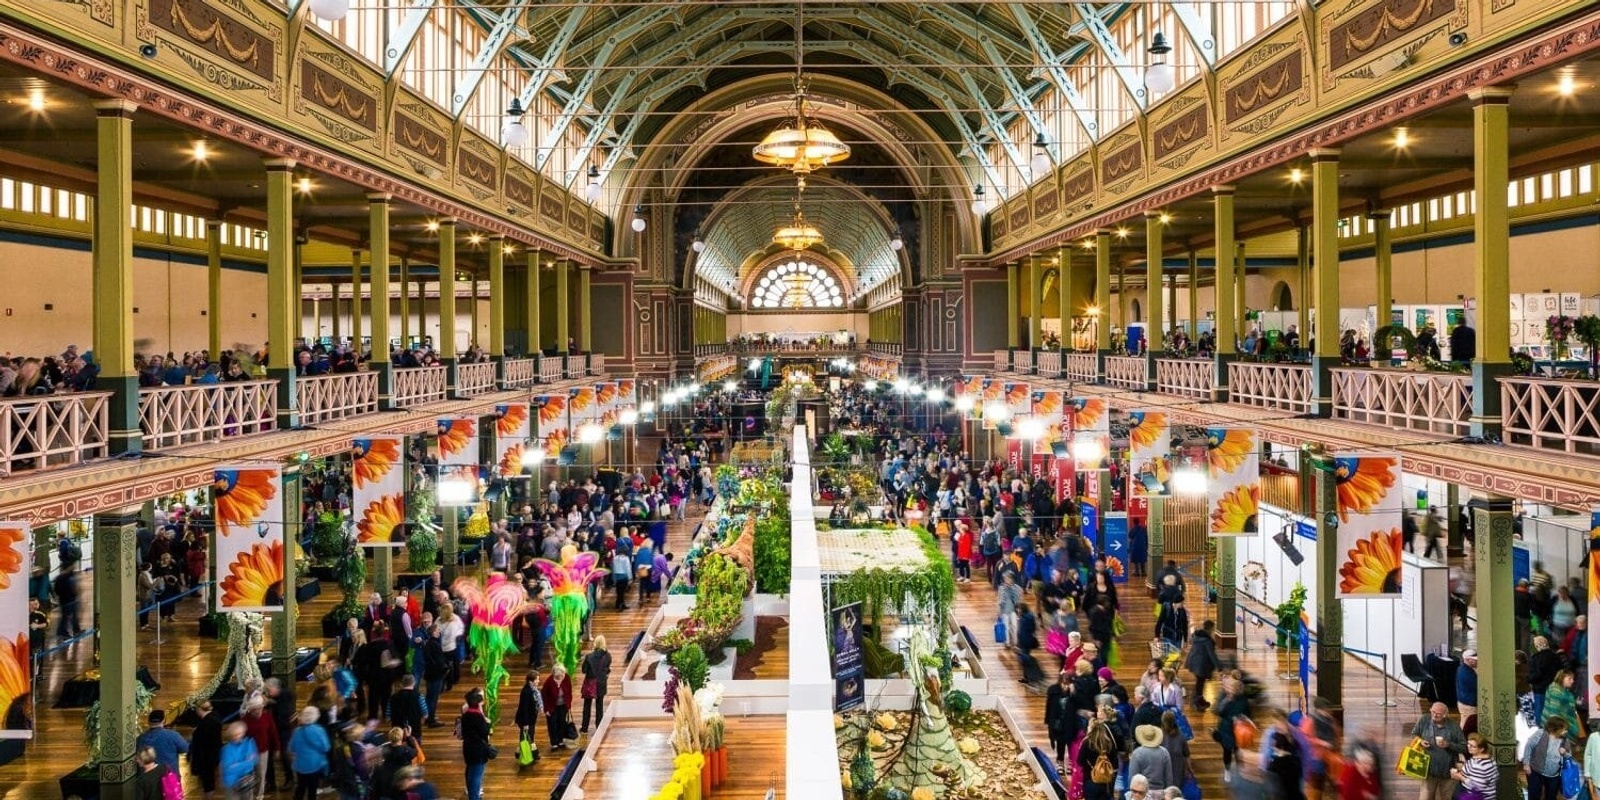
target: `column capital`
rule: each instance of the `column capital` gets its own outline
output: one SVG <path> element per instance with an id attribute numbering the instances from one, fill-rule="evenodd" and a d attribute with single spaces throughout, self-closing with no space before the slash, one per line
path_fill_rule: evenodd
<path id="1" fill-rule="evenodd" d="M 1211 186 L 1211 190 L 1214 196 L 1232 196 L 1236 191 L 1236 186 L 1229 184 Z"/>
<path id="2" fill-rule="evenodd" d="M 366 197 L 370 204 L 377 205 L 385 205 L 391 202 L 392 196 L 390 193 L 378 192 L 367 193 Z"/>
<path id="3" fill-rule="evenodd" d="M 225 221 L 221 219 L 208 219 L 204 221 L 209 230 L 219 230 L 225 223 Z"/>
<path id="4" fill-rule="evenodd" d="M 437 220 L 437 224 L 441 227 L 454 227 L 459 223 L 456 217 L 444 217 Z"/>
<path id="5" fill-rule="evenodd" d="M 263 160 L 264 166 L 268 172 L 287 172 L 291 171 L 296 167 L 297 163 L 294 159 L 282 158 L 269 158 Z"/>
<path id="6" fill-rule="evenodd" d="M 1475 105 L 1487 105 L 1494 104 L 1503 105 L 1508 103 L 1516 88 L 1514 84 L 1484 87 L 1469 90 L 1468 97 Z"/>
<path id="7" fill-rule="evenodd" d="M 507 237 L 502 233 L 492 233 L 487 237 L 491 241 L 504 241 Z"/>
<path id="8" fill-rule="evenodd" d="M 1390 220 L 1392 212 L 1390 209 L 1380 209 L 1369 210 L 1366 214 L 1367 219 L 1376 223 L 1383 224 L 1387 224 Z"/>
<path id="9" fill-rule="evenodd" d="M 1094 235 L 1098 238 L 1109 238 L 1113 231 L 1109 228 L 1102 227 L 1094 230 Z"/>
<path id="10" fill-rule="evenodd" d="M 1143 216 L 1147 222 L 1154 220 L 1160 221 L 1162 217 L 1167 216 L 1167 212 L 1159 209 L 1151 209 L 1143 212 Z"/>
<path id="11" fill-rule="evenodd" d="M 138 104 L 132 101 L 124 99 L 107 99 L 94 102 L 93 106 L 100 117 L 131 117 L 139 108 Z"/>
<path id="12" fill-rule="evenodd" d="M 1337 161 L 1342 151 L 1340 148 L 1318 148 L 1310 151 L 1308 155 L 1313 163 Z"/>

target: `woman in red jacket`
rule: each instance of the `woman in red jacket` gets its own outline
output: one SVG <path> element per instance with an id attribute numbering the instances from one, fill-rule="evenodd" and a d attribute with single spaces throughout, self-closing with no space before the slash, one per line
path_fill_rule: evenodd
<path id="1" fill-rule="evenodd" d="M 547 717 L 547 729 L 553 750 L 565 750 L 569 726 L 568 718 L 572 700 L 572 683 L 564 665 L 557 663 L 541 687 L 541 694 Z"/>
<path id="2" fill-rule="evenodd" d="M 970 582 L 970 567 L 973 554 L 973 535 L 967 519 L 963 517 L 956 521 L 956 548 L 957 552 L 956 577 L 961 582 Z"/>

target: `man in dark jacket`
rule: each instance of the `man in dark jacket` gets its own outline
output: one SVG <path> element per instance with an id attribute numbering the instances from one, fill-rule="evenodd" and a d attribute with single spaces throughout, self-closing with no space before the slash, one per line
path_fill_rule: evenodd
<path id="1" fill-rule="evenodd" d="M 482 783 L 487 764 L 495 755 L 489 741 L 490 726 L 483 712 L 484 692 L 477 687 L 466 692 L 466 706 L 458 720 L 459 733 L 462 744 L 462 755 L 466 773 L 466 788 L 467 800 L 482 800 Z"/>
<path id="2" fill-rule="evenodd" d="M 1209 705 L 1204 698 L 1204 685 L 1219 670 L 1221 665 L 1216 651 L 1215 632 L 1216 625 L 1214 620 L 1206 620 L 1201 629 L 1192 635 L 1190 653 L 1184 666 L 1196 676 L 1196 682 L 1191 697 L 1191 702 L 1196 709 L 1205 710 Z"/>
<path id="3" fill-rule="evenodd" d="M 1463 363 L 1469 363 L 1475 358 L 1476 342 L 1475 330 L 1463 322 L 1450 331 L 1449 338 L 1452 362 Z"/>
<path id="4" fill-rule="evenodd" d="M 420 742 L 422 730 L 427 713 L 424 697 L 416 690 L 416 678 L 411 675 L 406 675 L 401 678 L 401 689 L 393 694 L 389 702 L 389 717 L 393 725 L 407 730 Z"/>
<path id="5" fill-rule="evenodd" d="M 1130 726 L 1135 730 L 1144 725 L 1151 725 L 1160 726 L 1163 713 L 1163 709 L 1149 699 L 1149 690 L 1142 684 L 1135 688 L 1134 696 L 1135 706 Z"/>

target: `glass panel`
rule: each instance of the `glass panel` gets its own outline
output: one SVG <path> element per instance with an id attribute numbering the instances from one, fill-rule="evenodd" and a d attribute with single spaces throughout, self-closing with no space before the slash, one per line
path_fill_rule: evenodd
<path id="1" fill-rule="evenodd" d="M 16 194 L 17 184 L 12 178 L 4 178 L 0 180 L 0 209 L 8 210 L 12 210 L 16 208 Z"/>

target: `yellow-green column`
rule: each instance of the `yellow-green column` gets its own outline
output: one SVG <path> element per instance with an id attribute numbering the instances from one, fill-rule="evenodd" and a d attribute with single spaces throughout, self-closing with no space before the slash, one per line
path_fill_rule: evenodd
<path id="1" fill-rule="evenodd" d="M 221 220 L 206 220 L 207 257 L 208 315 L 208 347 L 213 361 L 220 358 L 223 346 L 221 305 L 222 301 L 222 275 L 221 232 L 223 224 Z"/>
<path id="2" fill-rule="evenodd" d="M 398 302 L 398 310 L 399 336 L 403 347 L 409 347 L 411 334 L 410 319 L 410 283 L 409 278 L 410 266 L 408 257 L 402 256 L 399 261 L 398 280 L 399 293 Z M 420 327 L 417 332 L 420 340 Z"/>
<path id="3" fill-rule="evenodd" d="M 363 265 L 362 250 L 358 248 L 352 248 L 351 254 L 352 292 L 350 307 L 350 332 L 351 344 L 353 351 L 359 354 L 362 349 L 361 341 L 364 329 L 362 317 Z"/>
<path id="4" fill-rule="evenodd" d="M 1068 246 L 1058 247 L 1058 317 L 1060 321 L 1060 350 L 1071 350 L 1072 330 L 1071 296 L 1072 292 L 1072 248 Z"/>
<path id="5" fill-rule="evenodd" d="M 416 331 L 419 339 L 426 336 L 426 280 L 417 280 L 415 287 L 415 304 L 417 312 Z"/>
<path id="6" fill-rule="evenodd" d="M 300 236 L 291 230 L 290 260 L 291 268 L 290 300 L 291 318 L 291 326 L 296 341 L 303 339 L 308 346 L 314 342 L 315 331 L 308 337 L 304 329 L 304 319 L 303 242 Z"/>
<path id="7" fill-rule="evenodd" d="M 532 358 L 541 354 L 540 336 L 540 255 L 538 250 L 530 250 L 527 257 L 527 268 L 528 272 L 527 283 L 526 324 L 528 332 L 528 356 Z"/>
<path id="8" fill-rule="evenodd" d="M 587 265 L 580 265 L 578 271 L 578 305 L 580 317 L 579 350 L 586 354 L 592 351 L 592 269 Z"/>
<path id="9" fill-rule="evenodd" d="M 1191 249 L 1188 254 L 1188 276 L 1187 280 L 1188 306 L 1188 334 L 1191 342 L 1197 341 L 1200 333 L 1198 323 L 1201 316 L 1198 305 L 1198 253 Z"/>
<path id="10" fill-rule="evenodd" d="M 1502 423 L 1501 393 L 1498 388 L 1498 378 L 1511 374 L 1509 327 L 1509 214 L 1507 188 L 1509 176 L 1508 106 L 1512 91 L 1510 87 L 1492 87 L 1470 91 L 1474 117 L 1474 186 L 1478 205 L 1474 220 L 1475 252 L 1474 287 L 1477 307 L 1476 356 L 1473 362 L 1473 410 L 1470 422 L 1473 435 L 1498 434 Z"/>
<path id="11" fill-rule="evenodd" d="M 138 380 L 133 368 L 134 350 L 132 307 L 134 286 L 132 267 L 133 230 L 129 222 L 132 204 L 132 117 L 137 106 L 123 99 L 95 102 L 97 117 L 97 195 L 94 205 L 92 256 L 93 269 L 94 349 L 100 369 L 96 388 L 113 392 L 110 402 L 108 445 L 111 454 L 142 451 Z"/>
<path id="12" fill-rule="evenodd" d="M 480 344 L 479 337 L 479 323 L 480 319 L 478 273 L 474 271 L 469 274 L 469 290 L 470 294 L 469 313 L 470 327 L 469 346 Z"/>
<path id="13" fill-rule="evenodd" d="M 456 336 L 457 322 L 456 279 L 457 274 L 456 229 L 457 223 L 454 217 L 440 220 L 439 231 L 439 292 L 440 296 L 439 311 L 440 329 L 437 347 L 439 358 L 449 369 L 450 385 L 456 385 L 456 367 L 459 350 Z"/>
<path id="14" fill-rule="evenodd" d="M 1165 225 L 1160 212 L 1151 211 L 1145 213 L 1146 239 L 1146 272 L 1147 318 L 1146 335 L 1147 347 L 1145 360 L 1146 372 L 1146 389 L 1155 390 L 1155 359 L 1163 344 L 1165 332 L 1164 328 L 1166 317 L 1162 296 L 1163 276 L 1163 236 Z"/>
<path id="15" fill-rule="evenodd" d="M 1111 322 L 1110 285 L 1111 237 L 1109 229 L 1098 229 L 1095 234 L 1095 304 L 1099 312 L 1096 318 L 1095 347 L 1097 353 L 1096 382 L 1103 382 L 1105 374 L 1105 359 L 1111 348 Z"/>
<path id="16" fill-rule="evenodd" d="M 296 249 L 293 225 L 294 161 L 287 159 L 269 159 L 264 162 L 267 174 L 266 185 L 267 318 L 268 376 L 278 382 L 278 425 L 281 430 L 297 426 L 297 394 L 294 388 L 295 377 L 294 346 L 302 312 L 295 280 L 294 253 Z"/>
<path id="17" fill-rule="evenodd" d="M 1390 212 L 1386 210 L 1379 210 L 1368 213 L 1368 219 L 1372 225 L 1374 237 L 1374 256 L 1376 276 L 1376 326 L 1380 328 L 1391 324 L 1393 299 L 1392 284 L 1392 237 L 1390 227 Z M 1388 343 L 1373 342 L 1374 356 L 1378 355 Z"/>
<path id="18" fill-rule="evenodd" d="M 1029 306 L 1029 335 L 1027 343 L 1030 348 L 1036 350 L 1042 347 L 1043 297 L 1041 282 L 1040 256 L 1034 255 L 1027 258 L 1027 294 Z"/>
<path id="19" fill-rule="evenodd" d="M 134 798 L 136 739 L 145 722 L 137 715 L 136 676 L 138 668 L 135 581 L 137 562 L 136 534 L 141 518 L 136 507 L 95 515 L 92 554 L 93 571 L 87 576 L 78 575 L 80 592 L 89 588 L 84 582 L 93 582 L 93 621 L 98 632 L 99 706 L 98 740 L 100 796 L 107 798 Z"/>
<path id="20" fill-rule="evenodd" d="M 296 627 L 293 621 L 297 618 L 297 599 L 294 591 L 288 590 L 282 592 L 282 610 L 271 615 L 273 675 L 295 675 Z M 285 542 L 297 542 L 301 540 L 303 527 L 301 469 L 299 464 L 291 462 L 282 471 L 282 493 L 281 500 Z M 286 546 L 281 549 L 282 586 L 291 587 L 296 584 L 297 577 L 295 553 L 298 548 Z"/>
<path id="21" fill-rule="evenodd" d="M 1013 262 L 1005 265 L 1007 285 L 1007 347 L 1014 350 L 1020 346 L 1019 319 L 1020 315 L 1019 284 L 1019 263 Z"/>
<path id="22" fill-rule="evenodd" d="M 504 357 L 504 331 L 505 327 L 504 310 L 504 270 L 505 242 L 503 236 L 492 236 L 489 241 L 489 264 L 488 268 L 489 298 L 489 332 L 487 354 L 497 361 Z"/>
<path id="23" fill-rule="evenodd" d="M 1338 229 L 1340 218 L 1338 179 L 1339 175 L 1339 151 L 1335 149 L 1312 150 L 1313 214 L 1312 254 L 1314 269 L 1316 318 L 1313 354 L 1313 387 L 1315 411 L 1319 416 L 1330 416 L 1332 412 L 1332 368 L 1339 364 L 1341 330 L 1339 324 L 1341 299 L 1338 242 Z M 1302 338 L 1309 333 L 1301 330 Z"/>
<path id="24" fill-rule="evenodd" d="M 1518 636 L 1514 612 L 1515 582 L 1512 564 L 1514 515 L 1512 498 L 1493 495 L 1473 500 L 1474 566 L 1477 582 L 1478 612 L 1477 647 L 1481 655 L 1478 665 L 1478 732 L 1486 737 L 1499 772 L 1497 797 L 1520 797 L 1516 726 L 1517 705 L 1508 699 L 1515 696 L 1516 668 L 1514 660 L 1503 655 L 1516 652 Z M 1501 305 L 1508 305 L 1501 296 Z"/>
<path id="25" fill-rule="evenodd" d="M 379 407 L 386 410 L 393 407 L 392 364 L 390 359 L 389 304 L 389 269 L 390 195 L 385 193 L 372 193 L 367 196 L 369 203 L 369 237 L 371 256 L 370 283 L 370 325 L 372 344 L 369 368 L 379 375 Z"/>
<path id="26" fill-rule="evenodd" d="M 1309 354 L 1315 349 L 1310 330 L 1310 311 L 1314 304 L 1312 253 L 1310 241 L 1310 228 L 1297 222 L 1297 282 L 1296 291 L 1298 299 L 1296 328 L 1300 338 L 1300 346 Z"/>
<path id="27" fill-rule="evenodd" d="M 1248 311 L 1247 300 L 1248 266 L 1245 241 L 1236 242 L 1237 256 L 1235 272 L 1235 278 L 1237 287 L 1235 295 L 1235 315 L 1237 322 L 1237 331 L 1240 338 L 1249 330 L 1249 322 L 1246 318 Z"/>
<path id="28" fill-rule="evenodd" d="M 566 354 L 569 350 L 568 341 L 571 336 L 569 298 L 569 272 L 571 268 L 570 262 L 564 260 L 557 262 L 555 279 L 556 349 L 559 354 Z"/>
<path id="29" fill-rule="evenodd" d="M 1236 191 L 1231 185 L 1213 187 L 1214 248 L 1214 301 L 1216 326 L 1213 387 L 1213 400 L 1226 403 L 1228 387 L 1228 363 L 1236 358 L 1236 332 L 1235 325 L 1237 297 L 1240 291 L 1234 268 L 1235 236 L 1234 200 Z M 1227 633 L 1231 635 L 1233 630 L 1232 613 L 1224 615 L 1219 611 L 1219 625 L 1227 618 Z M 1229 590 L 1233 586 L 1230 575 Z M 1229 603 L 1234 602 L 1230 592 Z"/>
<path id="30" fill-rule="evenodd" d="M 331 304 L 331 334 L 335 345 L 339 345 L 342 335 L 342 323 L 340 311 L 340 285 L 336 282 L 330 282 Z"/>

